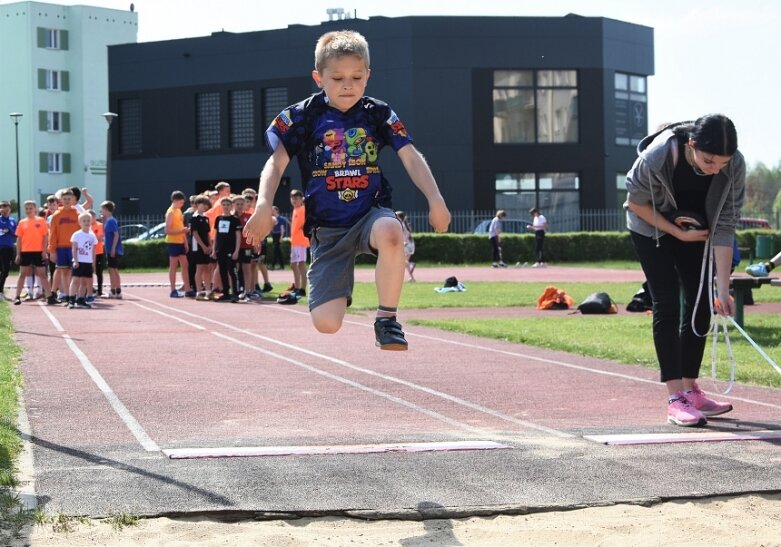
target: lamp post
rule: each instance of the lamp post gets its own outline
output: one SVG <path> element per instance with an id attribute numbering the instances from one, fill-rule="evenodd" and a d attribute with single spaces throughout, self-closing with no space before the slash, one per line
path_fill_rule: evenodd
<path id="1" fill-rule="evenodd" d="M 15 112 L 8 114 L 13 121 L 15 128 L 16 162 L 16 178 L 17 200 L 17 220 L 21 220 L 21 203 L 20 180 L 19 151 L 18 129 L 19 119 L 23 117 L 22 113 Z"/>
<path id="2" fill-rule="evenodd" d="M 105 199 L 110 201 L 111 197 L 111 124 L 118 115 L 112 112 L 106 112 L 102 114 L 108 124 L 107 129 L 106 165 Z"/>

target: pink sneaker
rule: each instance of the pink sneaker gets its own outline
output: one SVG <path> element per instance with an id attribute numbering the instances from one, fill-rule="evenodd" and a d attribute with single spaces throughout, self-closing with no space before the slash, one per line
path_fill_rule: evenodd
<path id="1" fill-rule="evenodd" d="M 720 415 L 732 411 L 733 407 L 730 403 L 718 402 L 710 399 L 706 397 L 702 390 L 695 384 L 693 387 L 692 391 L 684 392 L 686 397 L 693 407 L 700 411 L 701 414 L 707 417 Z"/>
<path id="2" fill-rule="evenodd" d="M 707 420 L 704 415 L 691 404 L 684 393 L 678 392 L 676 395 L 677 398 L 670 402 L 668 408 L 668 422 L 676 425 L 689 427 L 694 426 L 702 426 L 706 424 Z"/>

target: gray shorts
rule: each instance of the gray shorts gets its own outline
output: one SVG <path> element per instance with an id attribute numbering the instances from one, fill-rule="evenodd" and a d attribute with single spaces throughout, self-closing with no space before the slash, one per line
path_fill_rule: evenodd
<path id="1" fill-rule="evenodd" d="M 396 219 L 394 211 L 386 208 L 374 207 L 354 225 L 348 228 L 338 228 L 318 227 L 310 240 L 312 261 L 307 274 L 309 288 L 308 303 L 310 311 L 323 303 L 339 298 L 352 296 L 354 283 L 354 275 L 355 257 L 361 254 L 376 255 L 376 250 L 371 248 L 369 244 L 372 226 L 376 220 L 387 217 Z"/>

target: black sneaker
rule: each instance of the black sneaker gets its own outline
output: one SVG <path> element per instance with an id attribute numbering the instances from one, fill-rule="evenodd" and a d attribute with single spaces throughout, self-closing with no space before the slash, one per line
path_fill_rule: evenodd
<path id="1" fill-rule="evenodd" d="M 21 305 L 22 302 L 20 298 L 18 297 L 17 296 L 14 300 L 13 304 L 16 305 Z"/>
<path id="2" fill-rule="evenodd" d="M 232 301 L 232 297 L 231 296 L 227 294 L 223 294 L 223 295 L 216 299 L 215 301 L 218 302 L 230 302 Z"/>
<path id="3" fill-rule="evenodd" d="M 285 292 L 280 294 L 277 300 L 277 304 L 288 305 L 293 305 L 298 303 L 298 295 L 294 292 Z"/>
<path id="4" fill-rule="evenodd" d="M 302 288 L 300 289 L 296 289 L 295 291 L 297 295 L 299 298 L 302 297 L 306 296 L 306 290 Z"/>
<path id="5" fill-rule="evenodd" d="M 395 317 L 381 317 L 376 319 L 374 326 L 376 341 L 376 346 L 383 350 L 400 351 L 406 351 L 408 348 L 408 344 L 405 338 L 401 325 L 397 322 Z"/>
<path id="6" fill-rule="evenodd" d="M 273 290 L 273 286 L 269 283 L 264 283 L 262 289 L 257 289 L 260 290 L 258 291 L 263 293 L 270 292 Z"/>
<path id="7" fill-rule="evenodd" d="M 47 304 L 50 305 L 54 305 L 58 304 L 58 301 L 56 295 L 53 293 L 51 293 L 47 299 Z"/>
<path id="8" fill-rule="evenodd" d="M 88 303 L 82 298 L 80 298 L 76 300 L 74 308 L 78 309 L 91 309 L 92 306 Z"/>

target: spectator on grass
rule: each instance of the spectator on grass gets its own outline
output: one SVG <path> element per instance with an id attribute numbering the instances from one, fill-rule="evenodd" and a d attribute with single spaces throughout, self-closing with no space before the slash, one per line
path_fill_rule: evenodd
<path id="1" fill-rule="evenodd" d="M 495 268 L 507 266 L 503 260 L 501 244 L 501 236 L 504 218 L 506 217 L 506 212 L 503 210 L 498 210 L 495 216 L 491 221 L 489 225 L 488 236 L 491 244 L 493 256 L 493 261 L 492 266 Z"/>
<path id="2" fill-rule="evenodd" d="M 529 212 L 532 217 L 532 224 L 526 225 L 527 229 L 534 231 L 535 239 L 535 263 L 532 267 L 536 268 L 541 267 L 545 267 L 544 252 L 544 246 L 545 232 L 548 227 L 547 221 L 537 208 L 532 208 Z"/>
<path id="3" fill-rule="evenodd" d="M 117 220 L 114 216 L 115 204 L 111 201 L 104 201 L 101 205 L 101 213 L 104 220 L 104 245 L 111 288 L 108 297 L 110 299 L 122 299 L 121 286 L 121 278 L 119 272 L 119 260 L 123 253 L 123 249 Z"/>
<path id="4" fill-rule="evenodd" d="M 697 384 L 710 320 L 711 284 L 700 275 L 703 259 L 715 253 L 716 285 L 720 299 L 719 315 L 733 315 L 734 304 L 729 296 L 730 271 L 736 222 L 739 216 L 745 189 L 745 162 L 737 147 L 737 134 L 732 121 L 722 114 L 710 114 L 691 122 L 671 124 L 644 138 L 638 146 L 639 156 L 627 176 L 627 227 L 647 280 L 653 302 L 653 337 L 662 379 L 668 390 L 668 421 L 681 426 L 705 425 L 708 417 L 730 412 L 733 405 L 708 399 Z M 704 229 L 687 229 L 667 219 L 675 210 L 690 212 L 708 220 Z M 679 300 L 684 293 L 683 307 Z"/>
<path id="5" fill-rule="evenodd" d="M 171 195 L 171 205 L 165 213 L 165 240 L 168 246 L 170 298 L 180 298 L 185 296 L 176 289 L 176 276 L 177 268 L 181 265 L 183 285 L 187 291 L 189 287 L 187 254 L 189 247 L 186 239 L 190 229 L 184 225 L 182 209 L 186 198 L 182 191 L 174 191 Z"/>

